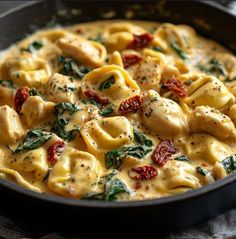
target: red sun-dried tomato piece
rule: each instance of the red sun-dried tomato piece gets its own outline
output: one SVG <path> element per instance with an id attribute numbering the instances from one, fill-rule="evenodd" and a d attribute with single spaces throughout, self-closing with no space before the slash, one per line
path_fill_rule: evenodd
<path id="1" fill-rule="evenodd" d="M 137 49 L 147 47 L 153 39 L 154 38 L 152 34 L 149 33 L 145 33 L 140 35 L 135 35 L 134 33 L 133 38 L 133 39 L 131 43 L 129 44 L 127 48 L 132 49 Z"/>
<path id="2" fill-rule="evenodd" d="M 19 113 L 21 109 L 23 104 L 30 96 L 29 88 L 28 87 L 25 87 L 18 89 L 15 95 L 14 102 L 15 108 L 18 113 Z"/>
<path id="3" fill-rule="evenodd" d="M 122 115 L 126 115 L 130 113 L 134 113 L 136 112 L 141 108 L 142 104 L 142 100 L 140 96 L 136 95 L 137 96 L 134 96 L 130 98 L 129 98 L 122 102 L 119 106 L 119 111 Z"/>
<path id="4" fill-rule="evenodd" d="M 174 146 L 170 140 L 163 140 L 162 142 L 161 140 L 159 144 L 158 144 L 151 157 L 152 161 L 159 166 L 163 166 L 169 159 L 170 156 L 174 154 L 178 152 L 178 151 Z"/>
<path id="5" fill-rule="evenodd" d="M 185 87 L 183 83 L 179 80 L 175 78 L 171 78 L 171 79 L 164 80 L 162 83 L 163 86 L 174 93 L 175 94 L 180 97 L 183 98 L 187 96 L 187 92 Z"/>
<path id="6" fill-rule="evenodd" d="M 124 64 L 124 68 L 127 68 L 138 63 L 139 62 L 143 59 L 142 57 L 136 54 L 126 54 L 128 55 L 124 55 L 122 58 L 123 64 Z"/>
<path id="7" fill-rule="evenodd" d="M 59 140 L 57 141 L 51 145 L 49 147 L 47 150 L 47 154 L 48 154 L 47 158 L 48 160 L 51 164 L 55 164 L 58 160 L 59 156 L 61 155 L 64 150 L 65 145 L 64 141 Z"/>
<path id="8" fill-rule="evenodd" d="M 146 180 L 151 179 L 157 176 L 157 168 L 151 165 L 146 165 L 148 166 L 144 166 L 136 167 L 132 168 L 130 173 L 129 175 L 132 179 L 139 180 Z M 136 175 L 131 175 L 131 171 L 132 172 L 136 173 Z"/>
<path id="9" fill-rule="evenodd" d="M 89 90 L 84 91 L 84 95 L 91 100 L 95 100 L 98 104 L 99 103 L 103 105 L 106 105 L 110 103 L 108 98 L 104 97 L 102 97 L 98 95 L 94 92 L 88 89 Z"/>

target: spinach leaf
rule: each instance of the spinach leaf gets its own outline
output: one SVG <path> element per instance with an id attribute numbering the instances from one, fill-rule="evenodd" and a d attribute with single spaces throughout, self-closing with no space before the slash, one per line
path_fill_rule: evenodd
<path id="1" fill-rule="evenodd" d="M 41 146 L 42 145 L 51 138 L 52 134 L 48 132 L 45 132 L 37 129 L 33 129 L 29 131 L 28 132 L 25 139 L 18 147 L 14 152 L 15 153 L 19 152 L 23 150 L 30 150 L 35 149 Z"/>
<path id="2" fill-rule="evenodd" d="M 69 141 L 75 138 L 76 134 L 79 130 L 79 127 L 77 127 L 69 131 L 66 131 L 65 128 L 68 123 L 68 120 L 64 119 L 65 118 L 60 118 L 55 121 L 53 126 L 51 130 L 61 138 L 65 140 Z"/>
<path id="3" fill-rule="evenodd" d="M 115 79 L 114 76 L 112 76 L 107 79 L 108 80 L 103 81 L 99 87 L 99 91 L 100 89 L 101 91 L 107 89 L 108 89 L 115 83 Z"/>
<path id="4" fill-rule="evenodd" d="M 236 80 L 236 77 L 231 78 L 231 80 L 228 76 L 224 81 L 225 82 L 232 82 Z"/>
<path id="5" fill-rule="evenodd" d="M 137 143 L 140 145 L 136 145 L 126 146 L 122 148 L 113 150 L 105 153 L 105 163 L 107 168 L 119 168 L 123 162 L 123 159 L 128 156 L 131 156 L 136 158 L 141 159 L 147 154 L 151 152 L 153 144 L 151 140 L 147 139 L 142 133 L 134 129 L 134 138 Z"/>
<path id="6" fill-rule="evenodd" d="M 69 115 L 73 115 L 76 112 L 82 109 L 77 105 L 70 103 L 60 103 L 54 106 L 54 115 L 57 117 L 62 115 L 66 112 L 70 113 L 69 114 Z"/>
<path id="7" fill-rule="evenodd" d="M 136 158 L 141 159 L 152 150 L 152 148 L 148 146 L 142 145 L 132 145 L 130 146 L 126 146 L 122 148 L 113 150 L 105 153 L 105 162 L 106 166 L 108 169 L 113 167 L 114 168 L 119 168 L 123 162 L 123 159 L 128 156 L 132 156 Z"/>
<path id="8" fill-rule="evenodd" d="M 235 155 L 231 156 L 230 156 L 226 158 L 221 162 L 225 169 L 228 174 L 232 173 L 232 172 L 236 171 L 236 164 Z"/>
<path id="9" fill-rule="evenodd" d="M 30 96 L 35 96 L 39 95 L 36 89 L 35 88 L 31 88 L 29 92 Z"/>
<path id="10" fill-rule="evenodd" d="M 207 170 L 201 167 L 197 167 L 196 169 L 199 174 L 203 176 L 206 176 L 211 173 Z"/>
<path id="11" fill-rule="evenodd" d="M 174 159 L 174 160 L 181 161 L 186 161 L 190 162 L 190 161 L 187 156 L 183 155 L 182 155 L 180 156 L 179 156 L 175 158 Z"/>
<path id="12" fill-rule="evenodd" d="M 58 58 L 59 64 L 60 68 L 61 66 L 59 73 L 67 76 L 71 76 L 79 80 L 83 78 L 85 74 L 86 74 L 91 71 L 90 70 L 89 68 L 83 66 L 79 66 L 73 59 L 64 57 L 65 56 L 61 56 Z"/>
<path id="13" fill-rule="evenodd" d="M 124 153 L 124 148 L 120 148 L 122 149 L 118 149 L 110 151 L 105 153 L 105 164 L 107 169 L 113 168 L 112 167 L 117 169 L 118 168 L 120 167 L 123 162 L 123 159 L 127 156 L 125 152 Z"/>
<path id="14" fill-rule="evenodd" d="M 112 112 L 113 114 L 114 108 L 115 107 L 111 104 L 109 105 L 105 108 L 100 111 L 99 112 L 100 115 L 102 116 L 106 116 L 111 114 Z"/>
<path id="15" fill-rule="evenodd" d="M 176 52 L 179 57 L 186 61 L 189 61 L 189 59 L 187 55 L 180 47 L 176 42 L 173 42 L 169 45 L 171 45 L 172 49 Z"/>
<path id="16" fill-rule="evenodd" d="M 120 180 L 116 178 L 117 179 L 111 180 L 110 180 L 106 183 L 104 196 L 104 200 L 108 201 L 112 201 L 117 199 L 117 195 L 123 193 L 129 193 L 129 191 L 126 185 Z"/>
<path id="17" fill-rule="evenodd" d="M 141 144 L 142 145 L 149 146 L 147 147 L 152 147 L 153 145 L 152 141 L 146 138 L 141 132 L 134 129 L 134 138 L 136 141 L 137 142 Z"/>
<path id="18" fill-rule="evenodd" d="M 158 46 L 154 46 L 149 48 L 155 51 L 163 53 L 164 52 L 162 48 Z"/>
<path id="19" fill-rule="evenodd" d="M 10 88 L 14 88 L 13 83 L 11 80 L 0 80 L 0 84 L 1 86 Z"/>
<path id="20" fill-rule="evenodd" d="M 130 194 L 130 192 L 127 187 L 126 184 L 119 179 L 115 178 L 114 180 L 113 177 L 118 173 L 116 170 L 112 170 L 114 171 L 105 179 L 104 188 L 104 192 L 100 193 L 92 192 L 86 195 L 83 199 L 98 200 L 112 201 L 117 199 L 117 195 L 121 194 L 122 193 L 126 193 Z"/>
<path id="21" fill-rule="evenodd" d="M 43 46 L 43 43 L 40 41 L 34 41 L 27 47 L 29 48 L 24 49 L 26 48 L 21 49 L 22 51 L 26 51 L 32 53 L 35 51 L 36 51 L 40 50 Z"/>
<path id="22" fill-rule="evenodd" d="M 200 70 L 213 75 L 218 76 L 222 75 L 225 76 L 225 70 L 223 66 L 215 59 L 211 59 L 206 65 L 203 65 L 199 64 L 198 67 Z"/>

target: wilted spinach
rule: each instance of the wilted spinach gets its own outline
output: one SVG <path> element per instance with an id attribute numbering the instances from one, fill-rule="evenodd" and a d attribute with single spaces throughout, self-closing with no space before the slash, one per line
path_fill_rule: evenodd
<path id="1" fill-rule="evenodd" d="M 70 103 L 60 103 L 54 106 L 54 115 L 57 117 L 62 115 L 66 112 L 68 112 L 69 115 L 73 115 L 76 112 L 82 109 L 77 105 Z"/>
<path id="2" fill-rule="evenodd" d="M 170 44 L 172 48 L 177 54 L 179 57 L 186 61 L 189 61 L 189 59 L 187 55 L 180 47 L 176 42 L 171 42 L 171 44 Z"/>
<path id="3" fill-rule="evenodd" d="M 103 116 L 107 116 L 114 112 L 114 106 L 111 104 L 101 110 L 99 112 L 100 115 Z"/>
<path id="4" fill-rule="evenodd" d="M 222 161 L 221 162 L 225 169 L 228 174 L 232 173 L 232 172 L 236 171 L 236 164 L 235 155 L 231 155 L 233 156 L 230 156 L 226 158 Z"/>
<path id="5" fill-rule="evenodd" d="M 126 193 L 130 194 L 130 192 L 127 187 L 126 184 L 119 179 L 117 178 L 113 179 L 114 176 L 118 173 L 117 171 L 113 171 L 105 180 L 104 187 L 104 192 L 100 193 L 96 193 L 94 192 L 87 195 L 84 199 L 97 200 L 113 201 L 116 200 L 118 195 L 122 193 Z"/>
<path id="6" fill-rule="evenodd" d="M 51 138 L 52 134 L 48 132 L 46 132 L 36 129 L 31 129 L 27 134 L 25 139 L 24 140 L 17 148 L 14 152 L 15 153 L 19 152 L 23 150 L 30 150 L 35 149 L 39 147 Z"/>
<path id="7" fill-rule="evenodd" d="M 60 69 L 59 73 L 67 76 L 71 76 L 75 78 L 75 79 L 79 79 L 79 80 L 83 78 L 85 74 L 86 74 L 91 71 L 90 70 L 89 68 L 83 66 L 79 66 L 73 59 L 62 56 L 59 56 L 58 60 Z"/>
<path id="8" fill-rule="evenodd" d="M 110 77 L 104 81 L 103 81 L 99 87 L 99 90 L 103 91 L 102 90 L 108 89 L 115 83 L 115 79 L 114 76 L 112 76 Z"/>
<path id="9" fill-rule="evenodd" d="M 61 138 L 65 140 L 69 141 L 75 138 L 77 132 L 79 132 L 79 127 L 77 127 L 69 131 L 66 131 L 65 128 L 68 123 L 68 122 L 69 121 L 64 118 L 60 118 L 55 121 L 51 130 Z"/>
<path id="10" fill-rule="evenodd" d="M 197 167 L 196 169 L 199 174 L 203 176 L 206 176 L 211 173 L 207 170 L 201 167 Z"/>
<path id="11" fill-rule="evenodd" d="M 107 168 L 119 168 L 123 162 L 123 159 L 128 156 L 131 156 L 136 158 L 141 159 L 147 154 L 151 152 L 153 144 L 151 140 L 149 140 L 140 132 L 136 130 L 134 130 L 134 138 L 137 143 L 139 143 L 138 145 L 134 145 L 126 146 L 122 148 L 113 150 L 105 153 L 105 163 Z"/>
<path id="12" fill-rule="evenodd" d="M 174 159 L 174 160 L 181 161 L 186 161 L 190 162 L 189 158 L 186 156 L 184 155 L 180 155 L 182 156 L 179 156 L 175 158 Z"/>
<path id="13" fill-rule="evenodd" d="M 204 65 L 200 64 L 199 63 L 198 67 L 200 70 L 205 72 L 206 73 L 217 76 L 217 77 L 221 75 L 225 76 L 226 74 L 225 75 L 225 70 L 223 66 L 219 63 L 219 61 L 215 59 L 211 59 L 208 63 Z"/>

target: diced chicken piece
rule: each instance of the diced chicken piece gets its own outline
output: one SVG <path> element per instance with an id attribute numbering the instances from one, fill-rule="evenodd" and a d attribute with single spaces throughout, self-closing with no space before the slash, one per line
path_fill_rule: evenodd
<path id="1" fill-rule="evenodd" d="M 78 36 L 72 35 L 73 34 L 69 34 L 64 37 L 58 40 L 58 45 L 61 49 L 65 55 L 71 57 L 79 62 L 88 66 L 94 67 L 98 67 L 102 65 L 105 59 L 106 55 L 106 50 L 104 46 L 102 44 L 95 42 L 87 40 Z"/>
<path id="2" fill-rule="evenodd" d="M 8 145 L 8 144 L 12 144 L 17 142 L 20 138 L 21 139 L 24 134 L 24 130 L 21 122 L 19 116 L 15 110 L 6 105 L 0 107 L 0 120 L 1 124 L 0 131 L 0 142 L 1 142 Z"/>
<path id="3" fill-rule="evenodd" d="M 47 99 L 47 100 L 60 103 L 61 102 L 67 102 L 74 103 L 74 102 L 76 98 L 76 92 L 75 94 L 76 87 L 75 83 L 68 77 L 57 73 L 53 73 L 55 74 L 52 74 L 44 88 Z"/>
<path id="4" fill-rule="evenodd" d="M 47 102 L 43 101 L 41 97 L 37 96 L 32 96 L 28 98 L 24 103 L 21 110 L 21 115 L 22 119 L 29 128 L 30 128 L 36 125 L 49 121 L 53 118 L 53 115 L 54 103 L 50 102 Z"/>
<path id="5" fill-rule="evenodd" d="M 132 66 L 127 69 L 133 79 L 137 81 L 137 82 L 140 87 L 141 88 L 145 90 L 154 89 L 158 91 L 159 91 L 162 71 L 162 64 L 159 59 L 152 57 L 147 57 L 147 58 L 143 60 L 139 63 Z"/>
<path id="6" fill-rule="evenodd" d="M 15 94 L 15 90 L 7 87 L 4 87 L 0 86 L 0 105 L 8 105 L 12 107 L 14 106 L 14 100 Z"/>
<path id="7" fill-rule="evenodd" d="M 144 104 L 142 113 L 143 121 L 144 125 L 150 129 L 153 133 L 163 137 L 166 137 L 178 135 L 187 131 L 187 122 L 185 116 L 180 107 L 177 103 L 171 100 L 161 97 L 158 93 L 151 89 L 143 98 Z"/>
<path id="8" fill-rule="evenodd" d="M 212 108 L 208 106 L 200 106 L 195 108 L 193 112 L 190 124 L 191 131 L 195 133 L 206 133 L 216 137 L 216 138 L 221 139 L 232 138 L 236 138 L 236 130 L 233 123 L 229 117 L 223 114 L 219 111 Z"/>

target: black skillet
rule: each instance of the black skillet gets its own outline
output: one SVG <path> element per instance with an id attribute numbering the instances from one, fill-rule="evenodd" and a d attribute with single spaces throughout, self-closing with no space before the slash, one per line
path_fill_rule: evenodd
<path id="1" fill-rule="evenodd" d="M 160 199 L 130 202 L 112 202 L 77 200 L 36 193 L 22 188 L 11 182 L 0 179 L 0 191 L 1 210 L 5 209 L 8 213 L 21 220 L 35 221 L 44 228 L 50 228 L 75 234 L 111 236 L 118 235 L 146 235 L 151 234 L 156 235 L 161 232 L 168 232 L 175 229 L 186 227 L 216 215 L 235 205 L 236 201 L 236 173 L 224 179 L 199 189 L 179 195 Z M 106 12 L 115 11 L 113 18 L 124 19 L 128 10 L 134 11 L 133 19 L 138 19 L 190 24 L 197 29 L 199 34 L 216 39 L 236 53 L 236 35 L 235 30 L 236 18 L 214 2 L 210 3 L 195 1 L 92 1 L 78 1 L 56 2 L 52 1 L 33 3 L 28 3 L 23 7 L 16 8 L 0 16 L 0 50 L 5 48 L 39 28 L 53 26 L 56 22 L 65 25 L 102 19 Z"/>

